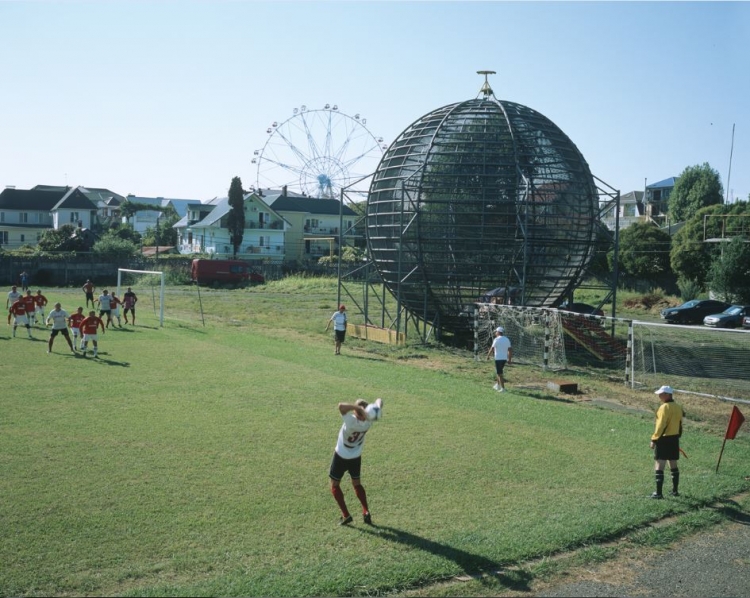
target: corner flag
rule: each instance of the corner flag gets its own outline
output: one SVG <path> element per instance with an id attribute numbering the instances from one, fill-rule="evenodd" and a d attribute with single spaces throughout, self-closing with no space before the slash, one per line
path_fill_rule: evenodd
<path id="1" fill-rule="evenodd" d="M 735 439 L 737 433 L 745 419 L 743 415 L 737 407 L 733 405 L 733 409 L 730 418 L 725 436 L 717 464 L 716 471 L 717 473 L 726 442 L 726 440 L 731 440 Z"/>
<path id="2" fill-rule="evenodd" d="M 742 424 L 745 420 L 743 415 L 738 408 L 739 407 L 734 406 L 731 414 L 726 434 L 725 439 L 731 440 L 735 439 L 737 433 Z"/>

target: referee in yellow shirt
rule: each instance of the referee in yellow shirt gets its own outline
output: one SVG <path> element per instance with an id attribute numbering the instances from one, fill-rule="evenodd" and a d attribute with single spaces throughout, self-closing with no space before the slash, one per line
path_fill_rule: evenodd
<path id="1" fill-rule="evenodd" d="M 650 497 L 654 499 L 663 499 L 663 490 L 665 462 L 669 462 L 673 488 L 671 492 L 671 496 L 678 496 L 679 476 L 678 462 L 680 453 L 679 440 L 682 433 L 682 427 L 683 411 L 682 407 L 673 401 L 673 389 L 669 386 L 662 386 L 654 393 L 659 396 L 661 403 L 656 415 L 655 429 L 650 441 L 650 448 L 654 450 L 656 491 Z"/>

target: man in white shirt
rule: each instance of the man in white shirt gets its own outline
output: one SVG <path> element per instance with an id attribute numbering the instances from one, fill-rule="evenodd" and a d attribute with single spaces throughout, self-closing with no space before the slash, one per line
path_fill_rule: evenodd
<path id="1" fill-rule="evenodd" d="M 48 348 L 47 353 L 51 353 L 55 337 L 59 334 L 62 334 L 66 339 L 71 352 L 75 352 L 70 336 L 67 324 L 69 314 L 61 308 L 61 304 L 59 302 L 55 304 L 54 309 L 49 314 L 46 319 L 46 325 L 49 326 L 52 322 L 52 329 L 48 343 Z"/>
<path id="2" fill-rule="evenodd" d="M 104 289 L 101 296 L 98 299 L 99 306 L 100 310 L 99 317 L 103 319 L 103 318 L 106 313 L 106 325 L 108 328 L 111 323 L 111 297 L 109 294 L 107 289 Z"/>
<path id="3" fill-rule="evenodd" d="M 334 322 L 335 346 L 335 355 L 340 355 L 341 346 L 345 339 L 347 324 L 346 308 L 343 304 L 339 306 L 339 310 L 332 315 L 328 322 L 325 331 L 329 329 L 331 322 Z"/>
<path id="4" fill-rule="evenodd" d="M 331 481 L 331 491 L 342 513 L 339 525 L 345 525 L 351 523 L 353 519 L 347 508 L 343 493 L 340 487 L 340 483 L 346 472 L 349 472 L 354 490 L 362 506 L 364 523 L 368 524 L 372 523 L 365 490 L 360 481 L 361 467 L 361 455 L 366 434 L 374 421 L 381 418 L 383 401 L 379 397 L 374 403 L 370 404 L 361 399 L 353 403 L 339 403 L 338 408 L 343 419 L 329 473 Z"/>
<path id="5" fill-rule="evenodd" d="M 16 300 L 20 299 L 22 295 L 21 293 L 17 291 L 17 286 L 13 285 L 10 292 L 8 293 L 6 303 L 6 310 L 10 308 Z"/>
<path id="6" fill-rule="evenodd" d="M 498 326 L 495 332 L 495 337 L 492 344 L 487 353 L 487 360 L 494 350 L 497 381 L 492 388 L 500 392 L 505 392 L 504 379 L 504 366 L 511 363 L 512 353 L 511 343 L 508 337 L 504 335 L 504 327 Z"/>

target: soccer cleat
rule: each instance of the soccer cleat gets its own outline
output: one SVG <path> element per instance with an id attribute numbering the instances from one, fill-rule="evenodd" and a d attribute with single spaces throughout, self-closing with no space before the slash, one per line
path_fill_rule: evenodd
<path id="1" fill-rule="evenodd" d="M 347 525 L 351 523 L 352 523 L 353 519 L 354 518 L 350 515 L 346 517 L 341 517 L 339 523 L 340 526 Z"/>
<path id="2" fill-rule="evenodd" d="M 363 514 L 363 520 L 365 524 L 372 525 L 372 522 L 371 515 L 368 511 L 368 513 Z"/>
<path id="3" fill-rule="evenodd" d="M 501 387 L 502 388 L 498 388 L 498 392 L 502 392 L 501 393 L 506 391 L 506 389 Z"/>
<path id="4" fill-rule="evenodd" d="M 662 494 L 655 492 L 651 494 L 650 498 L 660 500 L 664 498 Z"/>
<path id="5" fill-rule="evenodd" d="M 680 495 L 678 491 L 673 490 L 673 491 L 670 492 L 670 495 L 674 497 L 679 497 Z"/>
<path id="6" fill-rule="evenodd" d="M 46 353 L 49 354 L 52 352 L 49 350 L 47 350 Z"/>
<path id="7" fill-rule="evenodd" d="M 495 390 L 499 390 L 499 385 L 500 384 L 496 383 L 493 385 L 493 389 Z"/>

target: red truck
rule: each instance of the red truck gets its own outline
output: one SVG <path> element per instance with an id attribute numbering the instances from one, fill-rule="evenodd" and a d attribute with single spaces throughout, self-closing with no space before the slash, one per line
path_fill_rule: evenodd
<path id="1" fill-rule="evenodd" d="M 234 284 L 261 283 L 265 282 L 263 275 L 253 271 L 247 263 L 239 260 L 217 260 L 193 259 L 191 269 L 191 277 L 197 284 L 208 285 L 212 285 L 226 283 Z"/>

